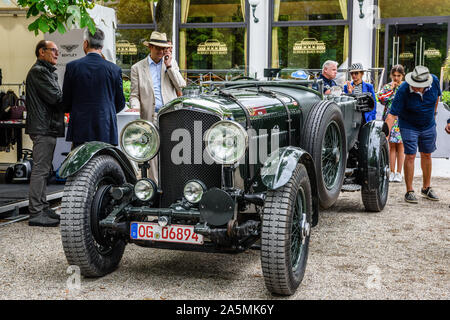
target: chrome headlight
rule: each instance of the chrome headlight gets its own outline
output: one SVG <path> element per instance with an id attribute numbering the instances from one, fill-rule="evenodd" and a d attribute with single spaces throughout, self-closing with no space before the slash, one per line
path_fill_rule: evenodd
<path id="1" fill-rule="evenodd" d="M 195 180 L 191 180 L 193 181 L 188 181 L 185 186 L 183 192 L 185 199 L 191 203 L 198 203 L 201 199 L 203 195 L 203 194 L 206 190 L 206 188 L 202 182 Z"/>
<path id="2" fill-rule="evenodd" d="M 140 119 L 129 123 L 122 129 L 120 141 L 120 146 L 129 158 L 139 162 L 145 162 L 155 157 L 159 150 L 160 142 L 160 138 L 159 133 L 155 126 L 151 122 Z"/>
<path id="3" fill-rule="evenodd" d="M 152 180 L 148 179 L 142 179 L 138 181 L 137 181 L 134 187 L 134 192 L 137 198 L 142 201 L 147 201 L 151 200 L 154 196 L 156 191 L 156 185 Z"/>
<path id="4" fill-rule="evenodd" d="M 207 131 L 205 136 L 206 150 L 214 161 L 220 164 L 233 164 L 239 161 L 245 154 L 248 144 L 248 135 L 244 128 L 234 121 L 224 120 L 216 123 Z"/>

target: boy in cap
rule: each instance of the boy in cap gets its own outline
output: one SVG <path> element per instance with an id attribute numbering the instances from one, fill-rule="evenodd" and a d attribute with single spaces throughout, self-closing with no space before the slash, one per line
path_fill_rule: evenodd
<path id="1" fill-rule="evenodd" d="M 414 70 L 406 75 L 405 81 L 399 88 L 393 102 L 390 113 L 386 119 L 390 131 L 395 119 L 398 118 L 398 122 L 404 145 L 405 155 L 404 170 L 406 187 L 405 202 L 418 203 L 412 184 L 414 175 L 414 165 L 417 149 L 418 148 L 421 155 L 421 166 L 423 174 L 423 185 L 421 191 L 421 195 L 430 200 L 438 201 L 439 199 L 431 187 L 431 176 L 432 166 L 431 153 L 436 150 L 436 138 L 437 136 L 435 118 L 437 106 L 441 93 L 440 84 L 438 78 L 430 73 L 427 67 L 423 66 L 416 66 Z"/>

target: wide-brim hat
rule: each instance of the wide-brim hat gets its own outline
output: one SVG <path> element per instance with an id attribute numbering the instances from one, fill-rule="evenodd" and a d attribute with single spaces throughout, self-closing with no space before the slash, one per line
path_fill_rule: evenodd
<path id="1" fill-rule="evenodd" d="M 428 68 L 424 66 L 416 66 L 412 72 L 408 73 L 405 77 L 406 82 L 410 85 L 414 87 L 422 88 L 429 87 L 433 81 L 432 75 L 430 73 Z"/>
<path id="2" fill-rule="evenodd" d="M 352 64 L 348 70 L 349 73 L 354 72 L 364 72 L 366 71 L 361 63 L 356 63 Z"/>
<path id="3" fill-rule="evenodd" d="M 144 40 L 143 45 L 147 46 L 152 45 L 165 48 L 172 47 L 172 45 L 168 43 L 166 33 L 162 33 L 155 31 L 151 34 L 149 41 L 145 41 Z"/>

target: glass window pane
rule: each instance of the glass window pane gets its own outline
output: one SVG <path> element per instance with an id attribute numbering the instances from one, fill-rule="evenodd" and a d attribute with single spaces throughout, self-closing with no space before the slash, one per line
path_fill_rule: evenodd
<path id="1" fill-rule="evenodd" d="M 415 1 L 407 0 L 379 0 L 378 3 L 379 3 L 381 18 L 406 17 L 433 16 L 450 16 L 450 0 L 413 0 Z"/>
<path id="2" fill-rule="evenodd" d="M 141 43 L 144 41 L 150 39 L 150 36 L 153 30 L 133 29 L 120 29 L 116 31 L 116 64 L 123 69 L 123 72 L 128 75 L 132 65 L 146 57 L 149 53 L 149 49 Z"/>
<path id="3" fill-rule="evenodd" d="M 274 28 L 273 36 L 272 55 L 272 67 L 299 69 L 297 68 L 316 69 L 320 69 L 326 60 L 333 60 L 341 64 L 344 59 L 344 53 L 347 52 L 348 40 L 344 40 L 347 26 L 304 26 L 302 27 L 280 27 Z"/>
<path id="4" fill-rule="evenodd" d="M 153 5 L 153 1 L 145 0 L 128 0 L 124 1 L 108 1 L 104 5 L 115 9 L 116 11 L 118 22 L 120 24 L 142 24 L 153 23 L 153 16 L 152 11 Z"/>
<path id="5" fill-rule="evenodd" d="M 274 21 L 289 21 L 322 20 L 338 20 L 347 19 L 347 0 L 274 0 Z"/>
<path id="6" fill-rule="evenodd" d="M 186 16 L 186 12 L 182 13 L 183 16 L 188 18 L 182 23 L 200 23 L 223 22 L 244 22 L 245 0 L 182 0 L 182 11 L 186 9 L 186 4 L 190 5 Z"/>
<path id="7" fill-rule="evenodd" d="M 246 61 L 245 42 L 246 44 L 246 32 L 244 28 L 202 28 L 200 29 L 183 29 L 180 33 L 180 57 L 181 61 L 179 61 L 180 69 L 245 69 Z"/>

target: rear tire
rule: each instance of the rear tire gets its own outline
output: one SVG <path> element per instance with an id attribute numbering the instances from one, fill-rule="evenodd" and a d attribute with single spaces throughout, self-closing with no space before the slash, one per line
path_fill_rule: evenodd
<path id="1" fill-rule="evenodd" d="M 92 222 L 106 217 L 108 212 L 97 213 L 102 217 L 94 217 L 93 199 L 101 193 L 110 185 L 122 185 L 125 181 L 125 177 L 121 167 L 112 156 L 102 155 L 93 158 L 74 176 L 67 178 L 61 205 L 62 209 L 60 225 L 63 248 L 69 265 L 78 265 L 83 276 L 90 277 L 97 277 L 106 275 L 116 269 L 122 257 L 125 247 L 125 242 L 120 239 L 112 239 L 100 238 L 99 226 Z"/>
<path id="2" fill-rule="evenodd" d="M 302 281 L 305 271 L 308 253 L 312 212 L 312 196 L 310 183 L 306 168 L 303 164 L 298 164 L 289 182 L 278 190 L 268 191 L 265 203 L 262 226 L 261 247 L 261 265 L 267 289 L 273 293 L 283 295 L 292 295 Z"/>
<path id="3" fill-rule="evenodd" d="M 315 164 L 320 206 L 325 209 L 331 207 L 336 201 L 339 195 L 343 183 L 347 158 L 347 146 L 344 123 L 342 113 L 338 105 L 331 101 L 319 101 L 311 110 L 305 122 L 305 127 L 302 135 L 301 146 L 310 153 Z"/>

